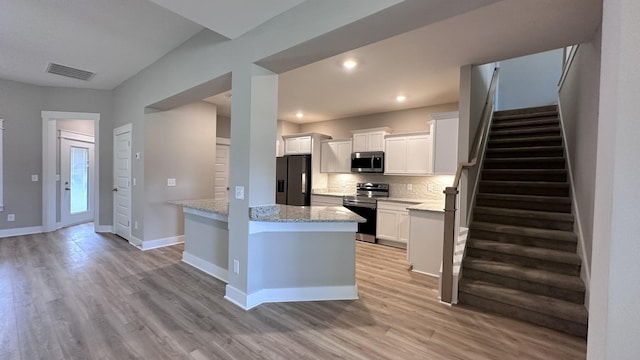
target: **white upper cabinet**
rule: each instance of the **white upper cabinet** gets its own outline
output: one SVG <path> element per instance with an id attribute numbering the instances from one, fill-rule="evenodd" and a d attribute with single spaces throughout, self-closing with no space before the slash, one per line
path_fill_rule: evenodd
<path id="1" fill-rule="evenodd" d="M 386 150 L 385 155 L 385 174 L 392 175 L 450 175 L 455 174 L 458 162 L 457 158 L 458 140 L 458 112 L 432 114 L 433 120 L 428 122 L 429 132 L 420 133 L 385 135 Z"/>
<path id="2" fill-rule="evenodd" d="M 458 162 L 457 156 L 458 154 L 458 112 L 450 112 L 448 113 L 431 114 L 434 120 L 430 122 L 431 133 L 434 134 L 433 141 L 433 173 L 440 175 L 452 175 L 456 173 Z"/>
<path id="3" fill-rule="evenodd" d="M 325 140 L 321 142 L 321 163 L 320 172 L 325 173 L 351 173 L 351 164 L 352 142 L 350 138 L 345 140 Z"/>
<path id="4" fill-rule="evenodd" d="M 383 127 L 385 128 L 380 128 L 357 130 L 353 130 L 353 146 L 352 151 L 355 152 L 384 151 L 385 151 L 385 136 L 393 132 L 392 128 Z"/>
<path id="5" fill-rule="evenodd" d="M 305 136 L 284 137 L 284 155 L 305 154 L 312 154 L 312 143 L 310 135 L 303 135 Z"/>
<path id="6" fill-rule="evenodd" d="M 385 174 L 410 175 L 426 175 L 432 173 L 432 152 L 431 135 L 428 133 L 415 133 L 417 134 L 394 135 L 387 135 L 386 140 L 385 165 Z"/>

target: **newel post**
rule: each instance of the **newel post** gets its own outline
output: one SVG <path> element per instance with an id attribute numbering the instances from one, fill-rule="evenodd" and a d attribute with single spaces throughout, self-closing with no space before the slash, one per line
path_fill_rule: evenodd
<path id="1" fill-rule="evenodd" d="M 443 255 L 441 287 L 441 301 L 450 304 L 452 303 L 453 274 L 453 259 L 456 235 L 455 233 L 456 199 L 458 192 L 457 188 L 453 187 L 447 187 L 444 192 L 445 193 L 444 224 Z"/>

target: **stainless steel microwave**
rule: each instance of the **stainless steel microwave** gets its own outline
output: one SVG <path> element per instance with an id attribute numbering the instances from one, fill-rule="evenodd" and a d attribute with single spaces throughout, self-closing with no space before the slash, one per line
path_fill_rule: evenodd
<path id="1" fill-rule="evenodd" d="M 352 153 L 351 158 L 351 171 L 358 173 L 384 173 L 384 152 L 380 151 L 374 152 L 356 152 Z"/>

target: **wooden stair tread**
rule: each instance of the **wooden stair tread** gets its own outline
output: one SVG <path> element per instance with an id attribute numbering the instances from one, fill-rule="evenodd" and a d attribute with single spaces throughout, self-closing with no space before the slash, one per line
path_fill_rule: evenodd
<path id="1" fill-rule="evenodd" d="M 466 257 L 463 261 L 464 268 L 471 269 L 482 272 L 489 273 L 513 279 L 521 280 L 567 290 L 579 292 L 585 292 L 585 287 L 580 277 L 568 275 L 550 271 L 530 268 L 499 262 Z"/>
<path id="2" fill-rule="evenodd" d="M 490 135 L 493 136 L 513 135 L 520 134 L 538 133 L 543 132 L 560 132 L 560 126 L 541 126 L 539 127 L 529 128 L 499 129 L 491 131 Z"/>
<path id="3" fill-rule="evenodd" d="M 557 112 L 557 105 L 540 105 L 542 106 L 529 107 L 500 110 L 495 110 L 494 114 L 502 115 L 521 114 L 527 114 L 544 112 L 555 111 Z"/>
<path id="4" fill-rule="evenodd" d="M 541 187 L 564 188 L 568 188 L 569 184 L 566 182 L 558 182 L 536 181 L 512 181 L 490 180 L 481 180 L 480 185 L 510 186 L 533 187 Z"/>
<path id="5" fill-rule="evenodd" d="M 478 213 L 495 215 L 525 218 L 558 221 L 574 222 L 574 218 L 573 214 L 562 213 L 558 212 L 542 211 L 531 210 L 511 209 L 495 207 L 481 206 L 476 206 L 474 209 L 474 213 Z"/>
<path id="6" fill-rule="evenodd" d="M 546 239 L 573 243 L 577 242 L 577 235 L 571 231 L 555 230 L 542 229 L 511 225 L 472 221 L 469 228 L 473 237 L 473 229 L 494 232 L 501 232 L 501 233 L 535 238 Z"/>
<path id="7" fill-rule="evenodd" d="M 559 120 L 557 116 L 551 116 L 553 117 L 535 118 L 529 118 L 518 120 L 508 120 L 494 119 L 491 126 L 491 130 L 525 128 L 534 128 L 542 126 L 551 126 L 559 124 Z"/>
<path id="8" fill-rule="evenodd" d="M 502 287 L 495 284 L 477 280 L 462 279 L 459 287 L 460 291 L 474 294 L 478 296 L 499 302 L 517 306 L 533 311 L 570 321 L 586 325 L 588 322 L 588 314 L 584 305 L 574 303 L 541 295 L 533 294 L 527 292 L 509 288 Z"/>
<path id="9" fill-rule="evenodd" d="M 487 149 L 487 154 L 502 153 L 516 153 L 537 152 L 542 152 L 547 151 L 551 152 L 556 151 L 564 151 L 563 146 L 551 145 L 545 146 L 530 146 L 526 147 L 506 148 L 493 148 Z"/>
<path id="10" fill-rule="evenodd" d="M 523 245 L 506 243 L 495 241 L 472 238 L 467 243 L 468 247 L 505 254 L 544 260 L 573 265 L 581 265 L 581 260 L 577 254 L 572 252 L 549 249 L 532 246 L 527 246 Z"/>
<path id="11" fill-rule="evenodd" d="M 542 141 L 547 141 L 562 140 L 562 136 L 530 136 L 526 137 L 505 138 L 495 139 L 489 139 L 489 146 L 492 144 L 506 143 L 517 142 Z"/>
<path id="12" fill-rule="evenodd" d="M 500 158 L 485 158 L 485 162 L 493 163 L 514 162 L 545 162 L 549 161 L 564 162 L 566 158 L 562 157 L 517 157 L 513 158 L 505 157 Z"/>
<path id="13" fill-rule="evenodd" d="M 525 174 L 529 173 L 536 174 L 540 173 L 557 174 L 566 174 L 568 170 L 564 169 L 542 169 L 537 168 L 533 169 L 483 169 L 483 172 L 500 173 L 516 173 Z"/>
<path id="14" fill-rule="evenodd" d="M 486 193 L 479 193 L 475 196 L 477 198 L 513 201 L 530 202 L 541 202 L 543 203 L 550 202 L 566 204 L 571 204 L 571 198 L 567 197 L 555 196 L 527 195 L 508 194 Z"/>

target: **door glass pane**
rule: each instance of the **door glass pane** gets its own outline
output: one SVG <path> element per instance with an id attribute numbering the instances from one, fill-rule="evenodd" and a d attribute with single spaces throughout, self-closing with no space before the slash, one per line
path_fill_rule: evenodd
<path id="1" fill-rule="evenodd" d="M 73 145 L 70 150 L 70 203 L 70 210 L 71 214 L 75 214 L 88 211 L 89 207 L 89 194 L 88 161 L 88 148 L 73 147 Z"/>

